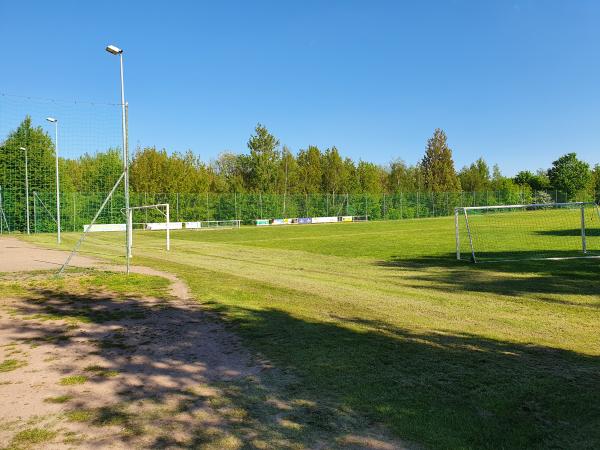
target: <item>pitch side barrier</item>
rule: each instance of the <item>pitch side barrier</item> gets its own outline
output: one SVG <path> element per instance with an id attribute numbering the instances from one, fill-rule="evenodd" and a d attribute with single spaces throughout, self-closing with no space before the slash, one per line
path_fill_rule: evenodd
<path id="1" fill-rule="evenodd" d="M 255 222 L 257 226 L 268 226 L 291 225 L 321 224 L 332 223 L 339 223 L 362 222 L 368 221 L 368 216 L 330 216 L 326 217 L 314 217 L 274 219 L 257 219 Z"/>

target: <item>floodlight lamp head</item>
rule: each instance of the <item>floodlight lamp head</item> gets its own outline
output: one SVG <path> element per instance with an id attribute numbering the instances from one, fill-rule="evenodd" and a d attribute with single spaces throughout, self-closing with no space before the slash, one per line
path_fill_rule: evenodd
<path id="1" fill-rule="evenodd" d="M 122 54 L 123 52 L 123 50 L 113 45 L 109 45 L 106 47 L 106 51 L 114 55 Z"/>
<path id="2" fill-rule="evenodd" d="M 23 151 L 24 151 L 28 150 L 26 148 L 21 146 L 19 149 Z"/>
<path id="3" fill-rule="evenodd" d="M 55 118 L 51 117 L 47 117 L 46 119 L 48 122 L 55 123 L 59 121 Z"/>

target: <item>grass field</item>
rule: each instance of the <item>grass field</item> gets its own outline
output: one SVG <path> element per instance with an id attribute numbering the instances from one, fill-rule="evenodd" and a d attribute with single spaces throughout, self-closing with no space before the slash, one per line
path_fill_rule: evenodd
<path id="1" fill-rule="evenodd" d="M 440 218 L 406 221 L 288 227 L 244 227 L 239 230 L 172 232 L 171 252 L 163 251 L 164 233 L 135 233 L 134 262 L 173 272 L 187 282 L 199 302 L 220 314 L 242 337 L 247 346 L 298 378 L 299 382 L 288 385 L 289 393 L 336 404 L 341 409 L 357 411 L 376 423 L 383 423 L 399 437 L 432 448 L 600 448 L 600 260 L 526 261 L 474 265 L 454 260 L 454 218 Z M 94 234 L 81 250 L 86 253 L 123 262 L 123 234 Z M 53 247 L 54 235 L 36 235 L 29 240 Z M 71 248 L 79 234 L 65 233 L 63 248 Z M 327 417 L 315 417 L 314 427 L 327 426 Z M 552 235 L 560 249 L 562 227 Z"/>

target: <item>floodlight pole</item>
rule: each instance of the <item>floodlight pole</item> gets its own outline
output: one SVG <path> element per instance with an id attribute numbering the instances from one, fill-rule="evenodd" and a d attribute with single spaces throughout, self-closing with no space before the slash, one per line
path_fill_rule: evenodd
<path id="1" fill-rule="evenodd" d="M 120 57 L 120 68 L 121 90 L 122 122 L 123 155 L 124 165 L 124 197 L 126 211 L 129 211 L 130 206 L 129 201 L 129 172 L 128 149 L 127 134 L 126 111 L 126 107 L 124 91 L 124 78 L 123 53 L 121 50 Z M 131 253 L 131 241 L 132 225 L 131 220 L 128 220 L 126 224 L 126 231 L 127 273 L 129 273 L 129 268 Z"/>
<path id="2" fill-rule="evenodd" d="M 126 219 L 126 270 L 128 274 L 130 270 L 131 244 L 131 240 L 132 226 L 130 218 L 129 193 L 129 168 L 128 159 L 127 136 L 126 103 L 125 104 L 124 84 L 123 50 L 113 45 L 106 46 L 106 51 L 114 55 L 119 55 L 120 59 L 121 102 L 122 110 L 122 134 L 123 156 L 124 190 L 125 209 Z"/>

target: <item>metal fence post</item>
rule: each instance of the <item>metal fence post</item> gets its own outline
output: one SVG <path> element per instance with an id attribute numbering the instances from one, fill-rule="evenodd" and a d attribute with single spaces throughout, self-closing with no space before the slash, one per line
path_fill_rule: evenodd
<path id="1" fill-rule="evenodd" d="M 586 237 L 585 222 L 585 205 L 581 205 L 581 228 L 582 248 L 583 254 L 587 253 Z"/>
<path id="2" fill-rule="evenodd" d="M 33 200 L 34 218 L 34 233 L 37 233 L 37 216 L 36 197 L 37 195 L 35 191 L 33 193 Z"/>
<path id="3" fill-rule="evenodd" d="M 461 259 L 460 248 L 460 244 L 459 223 L 459 209 L 455 207 L 455 231 L 456 253 L 456 259 L 459 260 Z"/>
<path id="4" fill-rule="evenodd" d="M 75 233 L 76 229 L 76 196 L 75 192 L 73 192 L 72 197 L 73 206 L 72 211 L 73 209 L 73 221 L 72 228 Z"/>

